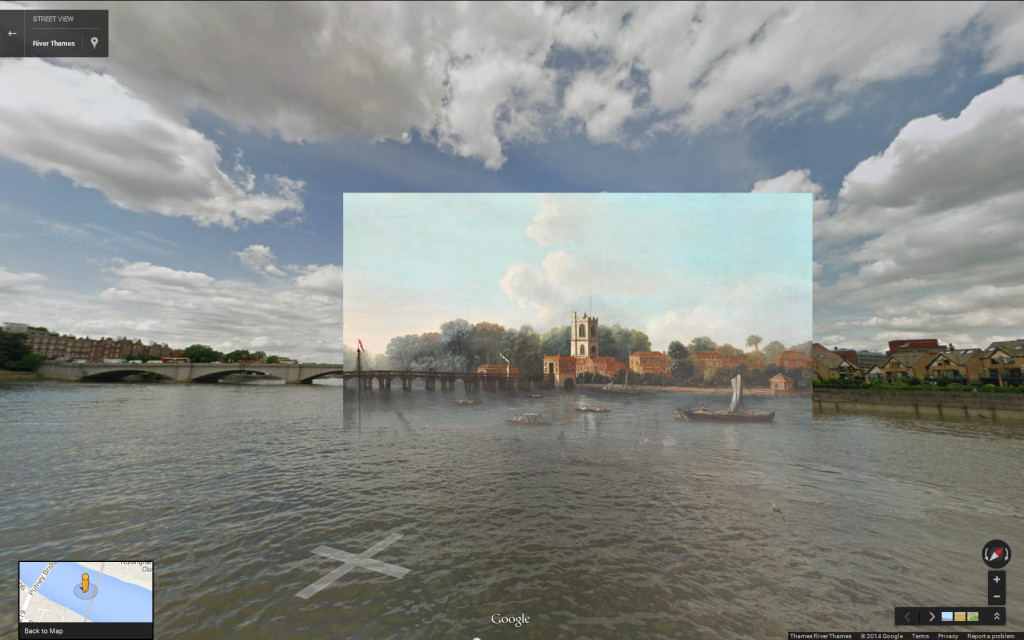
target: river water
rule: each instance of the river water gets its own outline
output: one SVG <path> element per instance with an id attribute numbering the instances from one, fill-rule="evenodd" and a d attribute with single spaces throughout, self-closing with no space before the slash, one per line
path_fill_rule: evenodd
<path id="1" fill-rule="evenodd" d="M 773 425 L 715 425 L 674 421 L 671 410 L 680 406 L 725 406 L 728 396 L 657 392 L 609 397 L 590 390 L 528 400 L 517 394 L 478 392 L 479 407 L 451 406 L 464 392 L 369 392 L 358 412 L 356 392 L 336 385 L 11 383 L 0 388 L 0 563 L 13 582 L 18 560 L 154 560 L 157 638 L 782 638 L 787 630 L 892 630 L 894 606 L 984 606 L 987 571 L 979 556 L 985 541 L 999 537 L 1024 550 L 1024 427 L 1003 424 L 912 421 L 874 416 L 812 415 L 810 398 L 748 396 L 750 408 L 775 408 Z M 358 555 L 391 535 L 395 541 L 372 558 L 409 571 L 401 578 L 358 567 L 307 599 L 296 595 L 343 563 L 312 552 L 321 545 Z M 513 427 L 504 421 L 523 412 L 540 412 L 554 425 Z M 11 631 L 16 623 L 14 603 L 0 609 L 0 628 Z M 1010 586 L 1009 631 L 1024 627 Z M 492 624 L 492 614 L 529 617 L 525 625 Z M 578 414 L 577 403 L 611 407 L 609 414 Z"/>

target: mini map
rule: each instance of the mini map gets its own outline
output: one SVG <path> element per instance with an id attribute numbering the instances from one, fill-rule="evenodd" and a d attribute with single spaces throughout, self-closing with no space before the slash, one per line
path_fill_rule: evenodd
<path id="1" fill-rule="evenodd" d="M 73 562 L 19 562 L 19 622 L 138 622 L 153 623 L 153 562 Z"/>

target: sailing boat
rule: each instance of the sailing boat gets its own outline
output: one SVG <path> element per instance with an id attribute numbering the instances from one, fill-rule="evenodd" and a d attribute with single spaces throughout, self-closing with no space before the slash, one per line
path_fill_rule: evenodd
<path id="1" fill-rule="evenodd" d="M 617 386 L 610 382 L 602 387 L 602 391 L 606 392 L 623 393 L 632 391 L 632 388 L 629 386 L 628 381 L 630 370 L 626 369 L 624 384 Z"/>
<path id="2" fill-rule="evenodd" d="M 774 420 L 775 412 L 742 412 L 738 410 L 742 399 L 742 382 L 741 377 L 738 373 L 732 380 L 733 393 L 731 402 L 728 411 L 710 411 L 705 408 L 695 411 L 679 409 L 675 411 L 675 419 L 682 420 L 729 422 L 770 422 Z"/>

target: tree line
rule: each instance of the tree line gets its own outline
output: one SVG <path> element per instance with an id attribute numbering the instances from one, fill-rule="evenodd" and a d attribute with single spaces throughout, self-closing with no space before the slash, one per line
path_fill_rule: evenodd
<path id="1" fill-rule="evenodd" d="M 280 357 L 276 355 L 267 356 L 262 352 L 254 352 L 247 350 L 239 349 L 226 353 L 220 352 L 207 345 L 199 344 L 193 344 L 183 350 L 181 357 L 188 358 L 191 363 L 209 363 L 218 362 L 231 363 L 243 360 L 261 360 L 268 364 L 276 363 Z M 140 354 L 124 357 L 128 360 L 140 360 L 144 362 L 149 360 L 158 359 L 158 357 L 145 354 Z"/>
<path id="2" fill-rule="evenodd" d="M 363 354 L 363 364 L 365 368 L 425 371 L 432 369 L 455 372 L 471 372 L 485 364 L 511 365 L 524 373 L 542 373 L 544 356 L 570 356 L 571 329 L 569 325 L 553 328 L 541 335 L 529 324 L 516 329 L 489 322 L 470 323 L 462 318 L 443 323 L 437 331 L 393 337 L 382 354 Z M 650 351 L 651 345 L 649 337 L 641 331 L 615 326 L 599 328 L 600 355 L 613 357 L 626 363 L 629 353 L 636 351 Z M 355 360 L 355 350 L 345 347 L 345 362 L 352 366 Z"/>
<path id="3" fill-rule="evenodd" d="M 362 366 L 366 369 L 389 369 L 393 370 L 471 372 L 484 364 L 510 364 L 524 373 L 543 373 L 543 356 L 570 356 L 571 325 L 562 325 L 540 334 L 527 324 L 517 329 L 490 322 L 470 323 L 462 318 L 442 323 L 438 331 L 398 336 L 391 339 L 383 354 L 362 354 Z M 666 352 L 670 360 L 670 373 L 660 376 L 651 374 L 629 383 L 701 386 L 724 386 L 735 373 L 745 373 L 753 386 L 767 386 L 767 379 L 784 370 L 773 363 L 777 355 L 786 350 L 795 350 L 810 355 L 811 341 L 788 347 L 778 340 L 770 341 L 762 351 L 759 346 L 763 339 L 753 334 L 745 343 L 755 350 L 746 353 L 727 343 L 720 345 L 707 336 L 697 336 L 686 345 L 677 340 L 671 342 Z M 644 332 L 616 325 L 599 328 L 599 355 L 611 357 L 628 364 L 629 353 L 652 350 L 651 341 Z M 742 364 L 713 371 L 703 371 L 695 352 L 715 351 L 727 358 L 740 359 Z M 347 366 L 354 368 L 356 351 L 346 346 L 344 355 Z M 611 379 L 584 373 L 580 382 L 606 382 Z M 793 371 L 799 381 L 802 372 Z"/>

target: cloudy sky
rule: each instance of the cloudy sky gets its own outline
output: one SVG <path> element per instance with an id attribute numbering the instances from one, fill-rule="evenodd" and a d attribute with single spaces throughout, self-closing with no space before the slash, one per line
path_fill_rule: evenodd
<path id="1" fill-rule="evenodd" d="M 887 338 L 929 336 L 961 346 L 982 346 L 997 338 L 1024 337 L 1024 223 L 1024 4 L 932 3 L 575 4 L 183 3 L 111 4 L 109 59 L 0 59 L 0 318 L 89 335 L 125 335 L 183 345 L 201 341 L 221 348 L 254 347 L 320 361 L 340 357 L 343 193 L 349 192 L 704 192 L 797 191 L 814 193 L 815 336 L 829 346 L 883 347 Z M 4 3 L 6 9 L 48 5 Z"/>
<path id="2" fill-rule="evenodd" d="M 812 197 L 806 194 L 345 194 L 344 247 L 347 298 L 344 316 L 345 342 L 352 348 L 359 339 L 370 353 L 383 353 L 392 337 L 438 330 L 442 323 L 457 318 L 498 323 L 515 329 L 528 324 L 539 332 L 570 323 L 570 311 L 591 312 L 606 326 L 616 324 L 647 332 L 655 349 L 664 350 L 672 339 L 687 342 L 701 334 L 742 348 L 751 333 L 793 344 L 811 338 L 812 283 Z"/>

